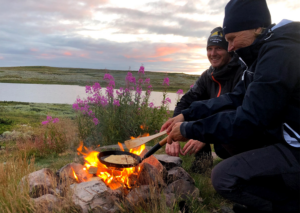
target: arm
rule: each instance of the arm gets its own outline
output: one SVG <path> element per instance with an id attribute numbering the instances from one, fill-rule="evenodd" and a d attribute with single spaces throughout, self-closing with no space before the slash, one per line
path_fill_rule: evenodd
<path id="1" fill-rule="evenodd" d="M 284 47 L 270 45 L 270 47 L 263 47 L 259 56 L 254 77 L 254 81 L 250 83 L 247 90 L 241 106 L 237 107 L 236 110 L 229 112 L 222 112 L 200 120 L 192 122 L 185 122 L 180 127 L 180 131 L 183 137 L 196 139 L 206 143 L 212 142 L 217 143 L 237 143 L 256 136 L 260 136 L 262 132 L 271 129 L 276 129 L 283 121 L 284 113 L 294 89 L 299 82 L 299 76 L 300 64 L 297 58 L 299 49 L 293 47 L 293 45 L 287 45 Z"/>
<path id="2" fill-rule="evenodd" d="M 208 94 L 207 89 L 207 85 L 205 81 L 207 80 L 207 71 L 204 71 L 195 83 L 195 85 L 186 93 L 185 93 L 177 104 L 177 105 L 174 111 L 173 117 L 177 116 L 177 115 L 181 114 L 181 111 L 188 108 L 194 101 L 205 100 L 209 98 L 207 94 Z"/>
<path id="3" fill-rule="evenodd" d="M 227 110 L 231 110 L 235 109 L 242 104 L 245 92 L 246 92 L 245 88 L 244 83 L 245 82 L 241 81 L 236 85 L 232 93 L 228 93 L 224 94 L 219 97 L 203 101 L 197 101 L 192 103 L 188 109 L 182 111 L 183 116 L 185 121 L 191 121 L 201 119 L 212 115 L 219 112 Z"/>

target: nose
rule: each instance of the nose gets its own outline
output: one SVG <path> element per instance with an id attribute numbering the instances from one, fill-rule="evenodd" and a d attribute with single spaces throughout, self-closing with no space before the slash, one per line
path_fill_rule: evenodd
<path id="1" fill-rule="evenodd" d="M 211 54 L 212 55 L 216 55 L 217 53 L 216 49 L 212 49 Z"/>

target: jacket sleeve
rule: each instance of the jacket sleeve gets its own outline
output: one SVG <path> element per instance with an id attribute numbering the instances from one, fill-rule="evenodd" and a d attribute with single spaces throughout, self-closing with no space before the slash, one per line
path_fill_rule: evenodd
<path id="1" fill-rule="evenodd" d="M 193 102 L 188 109 L 182 111 L 181 113 L 183 114 L 185 121 L 193 121 L 204 118 L 210 116 L 219 112 L 230 110 L 234 110 L 239 106 L 241 105 L 243 100 L 246 89 L 245 91 L 244 81 L 239 81 L 239 82 L 235 87 L 233 91 L 234 92 L 224 94 L 219 97 L 210 99 L 209 100 L 199 101 Z"/>
<path id="2" fill-rule="evenodd" d="M 299 54 L 299 45 L 294 49 L 295 43 L 291 43 L 286 42 L 285 46 L 275 45 L 270 45 L 261 49 L 255 71 L 254 80 L 249 84 L 241 106 L 237 107 L 234 111 L 218 113 L 203 119 L 191 122 L 184 122 L 180 129 L 185 138 L 196 139 L 206 143 L 237 143 L 261 133 L 261 131 L 278 127 L 282 123 L 286 107 L 288 106 L 288 101 L 293 94 L 293 90 L 299 82 L 299 76 L 300 64 L 297 58 Z M 206 102 L 207 108 L 214 104 Z M 201 115 L 194 118 L 201 118 Z M 215 103 L 217 100 L 211 102 Z M 198 113 L 193 112 L 194 115 Z"/>
<path id="3" fill-rule="evenodd" d="M 187 108 L 195 101 L 199 100 L 203 100 L 208 99 L 207 93 L 206 82 L 204 82 L 208 79 L 204 79 L 207 77 L 207 72 L 205 71 L 197 80 L 195 83 L 195 85 L 186 93 L 185 93 L 177 104 L 177 105 L 174 111 L 173 117 L 177 116 L 177 115 L 181 114 L 181 111 Z"/>

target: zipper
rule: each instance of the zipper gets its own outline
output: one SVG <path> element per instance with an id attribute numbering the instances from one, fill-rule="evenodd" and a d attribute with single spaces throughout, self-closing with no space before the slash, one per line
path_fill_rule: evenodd
<path id="1" fill-rule="evenodd" d="M 213 73 L 212 71 L 211 75 L 214 82 L 215 81 L 219 86 L 219 91 L 217 97 L 219 97 L 221 92 L 221 84 L 214 78 Z"/>

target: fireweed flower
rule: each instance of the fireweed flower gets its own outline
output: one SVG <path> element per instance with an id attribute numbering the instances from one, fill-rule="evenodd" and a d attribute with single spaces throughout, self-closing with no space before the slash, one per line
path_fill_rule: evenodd
<path id="1" fill-rule="evenodd" d="M 125 79 L 127 81 L 125 82 L 132 83 L 135 85 L 136 84 L 136 80 L 134 76 L 133 77 L 131 72 L 128 72 L 128 73 Z"/>
<path id="2" fill-rule="evenodd" d="M 171 103 L 171 99 L 167 97 L 165 100 L 166 102 Z"/>
<path id="3" fill-rule="evenodd" d="M 136 88 L 136 94 L 141 95 L 142 91 L 142 88 L 138 86 Z"/>
<path id="4" fill-rule="evenodd" d="M 152 101 L 150 104 L 149 102 L 149 107 L 152 108 L 154 107 L 154 103 Z"/>
<path id="5" fill-rule="evenodd" d="M 193 88 L 194 85 L 193 84 L 189 87 L 192 88 Z"/>
<path id="6" fill-rule="evenodd" d="M 110 80 L 109 85 L 109 86 L 114 87 L 115 87 L 115 81 L 114 80 Z"/>
<path id="7" fill-rule="evenodd" d="M 183 94 L 183 90 L 181 89 L 180 89 L 176 92 L 178 95 L 182 95 Z"/>
<path id="8" fill-rule="evenodd" d="M 113 105 L 118 106 L 120 106 L 119 100 L 114 100 Z"/>
<path id="9" fill-rule="evenodd" d="M 86 93 L 91 94 L 92 92 L 92 90 L 91 86 L 86 85 L 86 90 L 85 88 Z"/>
<path id="10" fill-rule="evenodd" d="M 93 118 L 93 121 L 96 126 L 99 122 L 100 121 L 96 118 Z"/>
<path id="11" fill-rule="evenodd" d="M 139 79 L 138 81 L 140 85 L 141 84 L 143 83 L 143 79 Z"/>
<path id="12" fill-rule="evenodd" d="M 169 78 L 167 76 L 165 79 L 164 77 L 163 85 L 165 85 L 169 86 Z"/>
<path id="13" fill-rule="evenodd" d="M 60 120 L 58 118 L 54 118 L 53 121 L 53 123 L 56 123 Z"/>
<path id="14" fill-rule="evenodd" d="M 144 74 L 145 73 L 144 68 L 144 66 L 140 66 L 138 73 Z"/>
<path id="15" fill-rule="evenodd" d="M 40 124 L 44 125 L 47 125 L 49 122 L 47 119 L 46 121 L 44 121 Z"/>
<path id="16" fill-rule="evenodd" d="M 107 73 L 104 75 L 103 81 L 104 80 L 114 80 L 113 76 Z"/>
<path id="17" fill-rule="evenodd" d="M 113 97 L 113 91 L 114 93 L 113 88 L 112 86 L 108 86 L 106 89 L 107 96 L 109 97 Z"/>
<path id="18" fill-rule="evenodd" d="M 150 78 L 146 78 L 144 82 L 145 84 L 149 84 L 150 82 Z"/>
<path id="19" fill-rule="evenodd" d="M 96 92 L 100 91 L 101 87 L 99 83 L 97 81 L 92 87 L 93 91 Z"/>
<path id="20" fill-rule="evenodd" d="M 51 116 L 47 116 L 47 120 L 50 121 L 52 120 L 52 117 Z"/>

